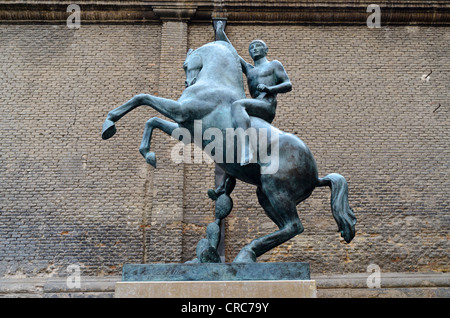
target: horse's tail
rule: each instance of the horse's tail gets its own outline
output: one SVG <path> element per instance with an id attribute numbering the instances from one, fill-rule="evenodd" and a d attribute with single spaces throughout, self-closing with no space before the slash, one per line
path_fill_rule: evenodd
<path id="1" fill-rule="evenodd" d="M 353 211 L 350 207 L 348 201 L 348 186 L 345 178 L 341 175 L 336 173 L 332 173 L 323 178 L 319 178 L 318 187 L 329 186 L 331 189 L 331 207 L 333 216 L 337 223 L 341 235 L 348 244 L 355 237 L 355 230 L 356 218 Z"/>

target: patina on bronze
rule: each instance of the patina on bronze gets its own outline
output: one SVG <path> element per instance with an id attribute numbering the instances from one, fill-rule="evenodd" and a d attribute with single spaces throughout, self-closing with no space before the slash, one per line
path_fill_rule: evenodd
<path id="1" fill-rule="evenodd" d="M 311 280 L 309 263 L 297 262 L 274 262 L 272 263 L 237 263 L 217 264 L 213 263 L 207 264 L 124 264 L 122 274 L 122 281 L 225 281 L 248 280 Z"/>
<path id="2" fill-rule="evenodd" d="M 276 171 L 269 171 L 272 167 L 259 155 L 255 161 L 243 165 L 236 155 L 231 163 L 226 153 L 238 154 L 237 143 L 229 143 L 223 137 L 222 157 L 216 160 L 217 165 L 225 171 L 227 177 L 222 185 L 223 190 L 216 192 L 216 220 L 207 227 L 207 238 L 200 241 L 197 247 L 197 256 L 192 262 L 209 262 L 216 263 L 221 261 L 217 250 L 220 234 L 219 222 L 231 213 L 232 205 L 230 195 L 234 188 L 236 179 L 256 186 L 256 194 L 259 202 L 268 217 L 278 226 L 279 230 L 254 240 L 240 251 L 233 262 L 242 263 L 255 262 L 258 257 L 275 247 L 302 233 L 304 229 L 297 214 L 296 205 L 308 198 L 316 187 L 330 186 L 331 190 L 331 209 L 341 235 L 348 244 L 354 237 L 356 220 L 353 210 L 349 207 L 347 182 L 343 176 L 335 172 L 319 179 L 315 160 L 309 148 L 297 137 L 292 134 L 280 131 L 262 118 L 249 114 L 250 126 L 258 132 L 267 131 L 267 139 L 258 141 L 253 147 L 257 150 L 266 147 L 265 153 L 269 153 L 275 146 L 278 151 Z M 142 105 L 149 106 L 175 122 L 154 117 L 147 121 L 139 151 L 148 163 L 156 168 L 156 156 L 150 149 L 153 129 L 158 128 L 170 136 L 176 129 L 183 128 L 194 136 L 194 122 L 201 122 L 202 135 L 209 128 L 219 129 L 225 137 L 226 129 L 234 129 L 232 106 L 237 101 L 246 100 L 243 82 L 241 58 L 229 41 L 218 40 L 207 44 L 195 50 L 190 49 L 183 65 L 186 73 L 186 87 L 180 98 L 176 101 L 147 94 L 138 94 L 124 104 L 109 112 L 103 126 L 102 139 L 108 139 L 116 133 L 115 123 L 127 113 Z M 199 142 L 198 146 L 204 150 L 213 140 L 205 138 Z M 224 31 L 219 29 L 221 23 L 216 23 L 216 34 Z M 287 82 L 283 80 L 275 85 Z"/>

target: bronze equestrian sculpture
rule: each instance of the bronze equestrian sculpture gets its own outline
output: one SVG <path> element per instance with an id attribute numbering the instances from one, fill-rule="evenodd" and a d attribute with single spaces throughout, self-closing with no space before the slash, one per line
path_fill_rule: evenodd
<path id="1" fill-rule="evenodd" d="M 207 226 L 207 238 L 200 241 L 197 247 L 197 258 L 192 262 L 221 262 L 216 250 L 219 239 L 219 222 L 230 213 L 232 206 L 230 195 L 234 188 L 236 179 L 255 185 L 257 198 L 268 217 L 278 226 L 279 230 L 254 240 L 243 248 L 233 262 L 255 262 L 257 257 L 303 232 L 304 229 L 297 214 L 296 205 L 308 198 L 316 187 L 330 186 L 331 190 L 331 210 L 341 235 L 348 244 L 355 235 L 356 218 L 348 203 L 348 187 L 345 178 L 336 172 L 319 179 L 315 160 L 309 148 L 295 135 L 280 131 L 261 118 L 250 116 L 250 127 L 258 132 L 267 131 L 267 139 L 258 139 L 255 151 L 260 154 L 278 150 L 276 169 L 261 156 L 253 163 L 241 165 L 238 145 L 223 138 L 221 157 L 213 156 L 214 161 L 228 174 L 221 191 L 217 191 L 216 204 L 216 221 Z M 126 114 L 137 107 L 144 105 L 149 106 L 175 122 L 171 122 L 155 117 L 147 121 L 139 151 L 148 163 L 156 168 L 156 156 L 150 149 L 153 129 L 157 128 L 172 136 L 181 136 L 176 132 L 182 129 L 194 135 L 195 124 L 200 122 L 202 135 L 210 128 L 218 130 L 225 136 L 228 130 L 233 128 L 231 109 L 234 102 L 245 98 L 240 58 L 233 46 L 225 41 L 214 41 L 194 50 L 189 50 L 183 66 L 186 73 L 186 87 L 180 98 L 176 101 L 147 94 L 138 94 L 121 106 L 109 112 L 103 125 L 102 138 L 107 140 L 116 133 L 115 123 Z M 213 141 L 203 137 L 197 145 L 204 150 Z M 230 163 L 227 152 L 235 155 Z M 194 142 L 194 138 L 183 139 L 183 141 Z"/>

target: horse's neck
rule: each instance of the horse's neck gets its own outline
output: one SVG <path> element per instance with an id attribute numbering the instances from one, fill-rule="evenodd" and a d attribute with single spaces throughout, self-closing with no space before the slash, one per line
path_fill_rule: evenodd
<path id="1" fill-rule="evenodd" d="M 240 91 L 240 98 L 245 98 L 244 84 L 243 82 L 242 69 L 236 52 L 232 46 L 226 42 L 222 41 L 216 41 L 208 44 L 202 47 L 202 51 L 203 67 L 199 75 L 199 80 L 209 83 L 210 85 L 226 87 L 234 91 Z"/>

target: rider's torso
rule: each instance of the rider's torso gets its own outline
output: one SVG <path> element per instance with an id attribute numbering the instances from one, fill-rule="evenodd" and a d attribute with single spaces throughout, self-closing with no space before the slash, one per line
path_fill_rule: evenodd
<path id="1" fill-rule="evenodd" d="M 267 94 L 258 90 L 257 87 L 259 84 L 263 84 L 267 86 L 273 86 L 278 84 L 275 74 L 275 69 L 272 64 L 272 62 L 268 62 L 261 65 L 250 68 L 247 71 L 247 79 L 250 95 L 251 93 L 252 98 L 260 98 L 264 97 L 264 99 L 269 98 L 269 94 Z M 276 96 L 271 95 L 272 99 Z"/>

